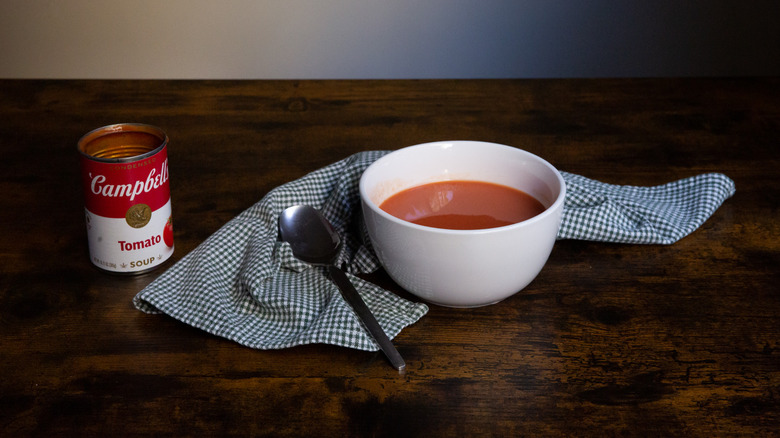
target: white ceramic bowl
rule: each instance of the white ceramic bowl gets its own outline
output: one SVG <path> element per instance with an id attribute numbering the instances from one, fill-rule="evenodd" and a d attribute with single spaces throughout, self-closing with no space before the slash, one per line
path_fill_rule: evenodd
<path id="1" fill-rule="evenodd" d="M 373 247 L 381 263 L 392 279 L 405 289 L 430 303 L 453 307 L 476 307 L 496 303 L 522 290 L 538 275 L 551 253 L 560 224 L 565 194 L 565 183 L 559 172 L 549 163 L 535 155 L 517 148 L 491 143 L 471 141 L 443 141 L 412 146 L 389 153 L 370 165 L 362 175 L 359 186 L 364 217 Z M 452 230 L 421 226 L 395 217 L 378 208 L 391 195 L 410 187 L 445 180 L 474 180 L 501 184 L 521 190 L 533 196 L 546 207 L 544 212 L 530 219 L 509 226 L 477 230 Z"/>

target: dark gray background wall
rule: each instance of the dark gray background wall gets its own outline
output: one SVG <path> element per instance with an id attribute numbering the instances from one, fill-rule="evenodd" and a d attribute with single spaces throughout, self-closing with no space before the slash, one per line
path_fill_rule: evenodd
<path id="1" fill-rule="evenodd" d="M 780 0 L 668 0 L 646 1 L 616 0 L 119 0 L 1 0 L 0 5 L 0 78 L 491 78 L 522 77 L 725 76 L 780 75 Z"/>

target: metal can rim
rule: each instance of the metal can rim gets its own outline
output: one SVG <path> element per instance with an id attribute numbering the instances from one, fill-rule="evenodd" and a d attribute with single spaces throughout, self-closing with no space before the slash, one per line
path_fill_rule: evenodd
<path id="1" fill-rule="evenodd" d="M 121 163 L 139 161 L 154 155 L 167 146 L 169 139 L 166 133 L 160 128 L 153 125 L 141 123 L 115 123 L 117 124 L 106 125 L 92 130 L 82 136 L 77 143 L 77 149 L 81 155 L 91 160 L 108 163 Z M 107 135 L 120 132 L 144 132 L 160 138 L 161 144 L 157 147 L 149 151 L 142 154 L 126 157 L 114 158 L 108 158 L 96 157 L 85 152 L 84 146 L 95 139 Z"/>

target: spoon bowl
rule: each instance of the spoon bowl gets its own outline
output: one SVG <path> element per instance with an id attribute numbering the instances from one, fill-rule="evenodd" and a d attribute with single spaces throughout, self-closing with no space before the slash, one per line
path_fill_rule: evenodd
<path id="1" fill-rule="evenodd" d="M 282 212 L 279 221 L 279 227 L 282 240 L 288 242 L 295 257 L 307 263 L 318 265 L 328 265 L 333 264 L 338 254 L 341 244 L 340 236 L 325 217 L 316 209 L 307 205 L 299 205 L 288 208 Z"/>

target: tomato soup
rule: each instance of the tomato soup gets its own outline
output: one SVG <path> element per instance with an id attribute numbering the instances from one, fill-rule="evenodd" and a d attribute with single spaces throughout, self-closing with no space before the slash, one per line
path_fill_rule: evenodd
<path id="1" fill-rule="evenodd" d="M 485 229 L 509 225 L 529 219 L 543 212 L 545 208 L 537 199 L 522 191 L 502 185 L 487 182 L 454 180 L 431 183 L 409 188 L 391 196 L 380 205 L 381 209 L 394 216 L 416 224 L 438 228 L 462 230 Z"/>

